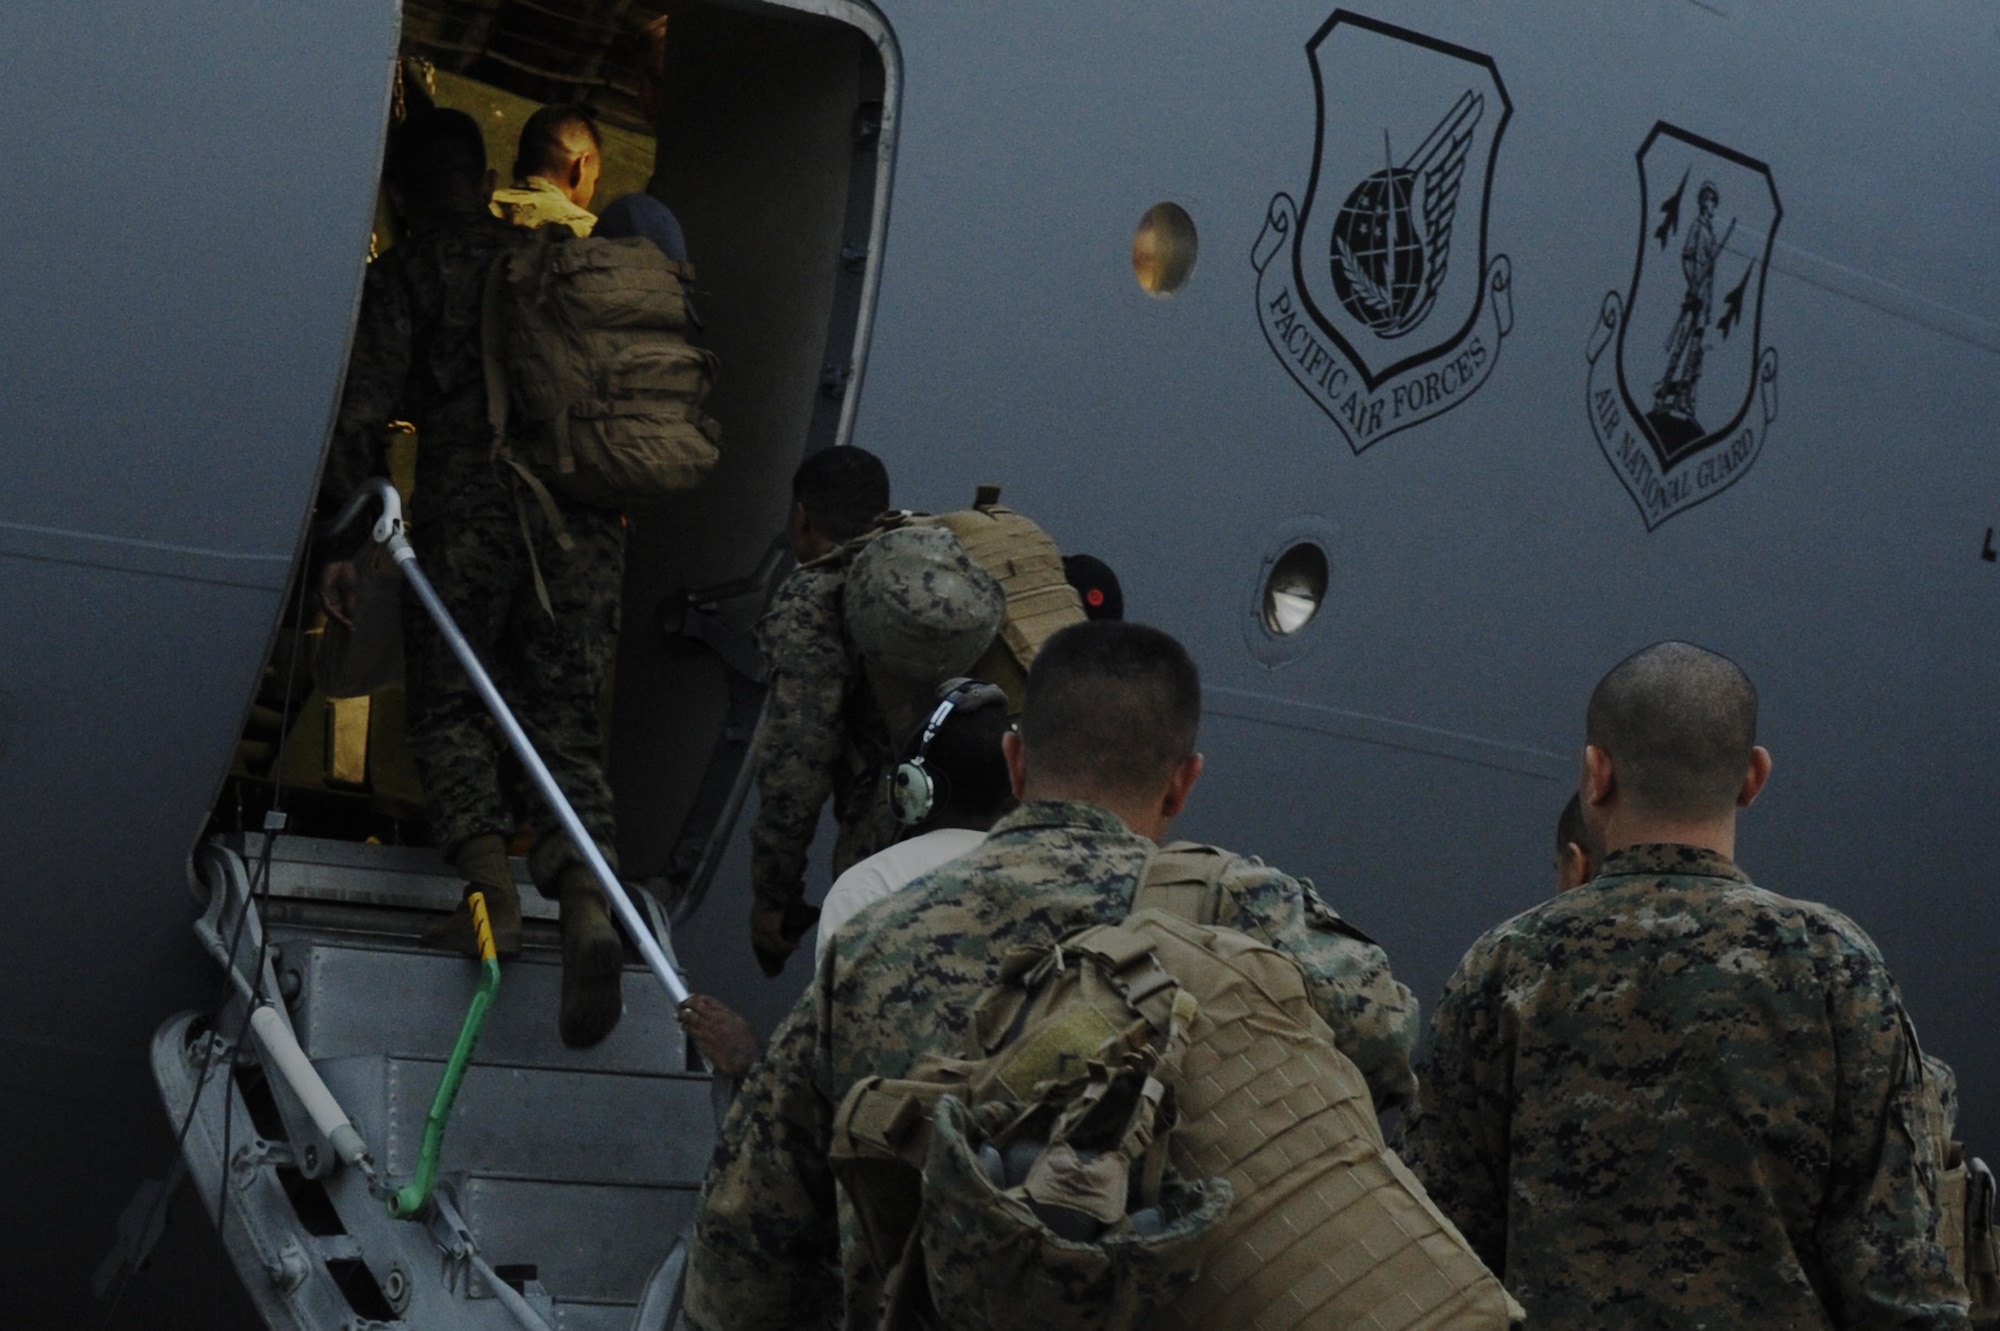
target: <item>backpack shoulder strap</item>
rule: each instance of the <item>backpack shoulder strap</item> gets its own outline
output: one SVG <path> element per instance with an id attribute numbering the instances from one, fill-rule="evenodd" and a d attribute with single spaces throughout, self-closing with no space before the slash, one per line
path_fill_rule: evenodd
<path id="1" fill-rule="evenodd" d="M 1234 856 L 1218 847 L 1190 842 L 1174 842 L 1150 852 L 1131 901 L 1131 913 L 1153 908 L 1200 925 L 1211 926 L 1221 923 L 1224 900 L 1222 880 Z"/>
<path id="2" fill-rule="evenodd" d="M 570 550 L 574 543 L 555 501 L 541 481 L 518 458 L 508 443 L 509 389 L 502 357 L 502 302 L 513 258 L 519 251 L 510 245 L 494 258 L 486 278 L 481 310 L 480 337 L 489 424 L 492 432 L 490 458 L 505 463 L 539 503 L 560 548 Z M 515 493 L 517 515 L 539 604 L 553 618 L 552 603 L 536 555 L 524 499 L 519 488 Z"/>
<path id="3" fill-rule="evenodd" d="M 499 457 L 505 448 L 509 413 L 507 383 L 501 357 L 500 303 L 508 268 L 514 252 L 510 245 L 495 257 L 487 275 L 482 304 L 480 326 L 481 345 L 489 424 L 492 429 L 492 456 Z"/>

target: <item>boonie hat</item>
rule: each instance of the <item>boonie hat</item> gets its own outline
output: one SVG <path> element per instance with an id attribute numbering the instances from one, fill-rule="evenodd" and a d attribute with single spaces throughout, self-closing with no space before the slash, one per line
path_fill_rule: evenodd
<path id="1" fill-rule="evenodd" d="M 938 526 L 916 525 L 889 530 L 869 543 L 855 558 L 846 583 L 845 616 L 848 630 L 864 657 L 883 670 L 900 677 L 933 681 L 964 673 L 982 655 L 1005 620 L 1006 597 L 998 582 L 968 555 L 950 531 Z"/>

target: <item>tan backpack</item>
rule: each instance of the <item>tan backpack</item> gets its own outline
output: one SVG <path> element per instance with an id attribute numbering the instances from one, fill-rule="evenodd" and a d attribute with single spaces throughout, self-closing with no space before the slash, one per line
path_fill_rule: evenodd
<path id="1" fill-rule="evenodd" d="M 546 226 L 496 260 L 488 277 L 481 323 L 494 454 L 521 475 L 562 529 L 544 486 L 585 504 L 616 508 L 643 504 L 698 485 L 717 462 L 721 427 L 700 409 L 714 382 L 716 357 L 686 342 L 688 266 L 670 261 L 651 240 L 578 237 L 563 226 Z"/>
<path id="2" fill-rule="evenodd" d="M 977 1060 L 925 1059 L 901 1082 L 864 1079 L 837 1111 L 833 1163 L 859 1215 L 879 1269 L 889 1273 L 886 1327 L 910 1326 L 909 1307 L 934 1309 L 938 1325 L 959 1325 L 961 1300 L 977 1298 L 991 1324 L 1125 1327 L 1127 1314 L 1151 1327 L 1273 1326 L 1315 1331 L 1387 1326 L 1415 1331 L 1501 1331 L 1523 1314 L 1382 1139 L 1366 1082 L 1312 1006 L 1304 975 L 1289 957 L 1236 931 L 1188 921 L 1182 910 L 1212 918 L 1222 909 L 1221 879 L 1233 856 L 1183 842 L 1162 850 L 1149 865 L 1126 921 L 1075 933 L 1051 948 L 1012 957 L 976 1011 Z M 1048 1152 L 1019 1151 L 1020 1127 L 1060 1112 L 1132 1047 L 1182 1046 L 1158 1067 L 1168 1179 L 1205 1206 L 1230 1195 L 1227 1214 L 1178 1231 L 1181 1242 L 1110 1303 L 1096 1286 L 1081 1315 L 1057 1317 L 1044 1274 L 1017 1255 L 1032 1240 L 1060 1253 L 1034 1185 Z M 944 1120 L 985 1124 L 1006 1168 L 985 1194 L 931 1168 Z M 998 1268 L 985 1261 L 1012 1202 L 1017 1254 Z M 1011 1168 L 1016 1153 L 1032 1156 L 1025 1170 Z M 1123 1236 L 1115 1222 L 1098 1242 Z"/>

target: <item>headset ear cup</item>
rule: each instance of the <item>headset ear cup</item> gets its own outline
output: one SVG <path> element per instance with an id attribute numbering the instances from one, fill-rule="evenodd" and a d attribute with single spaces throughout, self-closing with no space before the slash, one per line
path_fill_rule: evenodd
<path id="1" fill-rule="evenodd" d="M 915 826 L 929 816 L 934 803 L 935 791 L 932 779 L 921 757 L 899 765 L 891 780 L 890 796 L 893 812 L 903 826 Z"/>

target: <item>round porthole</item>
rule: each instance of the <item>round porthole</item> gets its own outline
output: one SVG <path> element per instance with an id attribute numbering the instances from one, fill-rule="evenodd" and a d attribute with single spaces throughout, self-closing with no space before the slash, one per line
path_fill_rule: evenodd
<path id="1" fill-rule="evenodd" d="M 1288 637 L 1302 630 L 1317 615 L 1326 595 L 1330 570 L 1325 551 L 1316 542 L 1304 541 L 1290 547 L 1271 566 L 1264 585 L 1262 614 L 1266 629 L 1277 636 Z"/>
<path id="2" fill-rule="evenodd" d="M 1136 281 L 1145 292 L 1158 297 L 1170 296 L 1185 286 L 1196 266 L 1198 240 L 1194 222 L 1185 209 L 1172 202 L 1161 202 L 1148 209 L 1133 235 L 1131 258 Z"/>
<path id="3" fill-rule="evenodd" d="M 1254 567 L 1255 580 L 1245 587 L 1240 620 L 1244 641 L 1252 656 L 1268 669 L 1279 669 L 1315 651 L 1327 638 L 1326 622 L 1337 618 L 1332 609 L 1336 578 L 1343 568 L 1343 538 L 1337 525 L 1320 515 L 1303 515 L 1274 524 L 1267 535 L 1263 553 Z"/>

